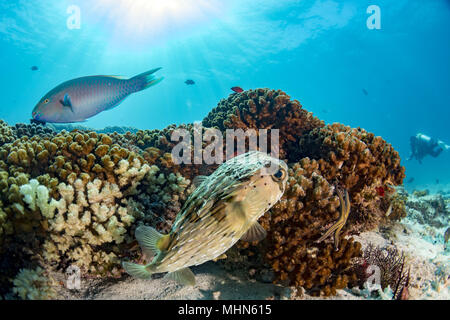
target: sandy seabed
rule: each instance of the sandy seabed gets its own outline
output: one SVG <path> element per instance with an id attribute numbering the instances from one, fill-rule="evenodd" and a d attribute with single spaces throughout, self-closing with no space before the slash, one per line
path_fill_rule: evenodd
<path id="1" fill-rule="evenodd" d="M 58 290 L 58 299 L 117 300 L 163 300 L 167 299 L 174 300 L 184 299 L 191 300 L 212 300 L 247 299 L 254 300 L 327 299 L 340 300 L 373 299 L 362 291 L 349 289 L 339 290 L 337 295 L 333 297 L 313 297 L 300 292 L 296 289 L 270 283 L 265 283 L 252 279 L 241 270 L 227 271 L 222 264 L 210 261 L 200 266 L 191 268 L 196 276 L 196 285 L 192 287 L 182 286 L 173 281 L 164 278 L 160 275 L 155 275 L 153 279 L 145 280 L 135 279 L 126 275 L 119 279 L 81 279 L 81 290 L 69 290 L 63 287 Z M 431 243 L 423 238 L 438 231 L 405 218 L 400 222 L 395 222 L 381 230 L 366 232 L 353 237 L 365 247 L 370 243 L 383 247 L 393 245 L 404 253 L 411 268 L 410 299 L 429 299 L 450 300 L 450 294 L 448 277 L 450 268 L 450 261 L 448 252 L 442 243 Z M 55 279 L 63 280 L 65 275 L 54 273 Z"/>

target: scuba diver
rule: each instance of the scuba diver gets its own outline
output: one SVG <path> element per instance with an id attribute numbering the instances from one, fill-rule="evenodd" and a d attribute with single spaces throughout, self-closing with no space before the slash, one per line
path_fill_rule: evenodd
<path id="1" fill-rule="evenodd" d="M 450 146 L 446 144 L 442 141 L 434 138 L 431 138 L 421 133 L 416 134 L 418 135 L 410 137 L 411 150 L 411 154 L 408 160 L 410 160 L 414 158 L 420 162 L 418 163 L 422 163 L 422 159 L 427 155 L 430 155 L 435 158 L 439 156 L 442 151 L 450 149 Z"/>

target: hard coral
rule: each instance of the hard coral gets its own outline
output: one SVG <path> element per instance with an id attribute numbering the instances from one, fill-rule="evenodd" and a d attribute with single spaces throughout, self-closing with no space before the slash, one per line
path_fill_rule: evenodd
<path id="1" fill-rule="evenodd" d="M 382 211 L 381 207 L 390 207 L 384 204 L 390 199 L 381 197 L 377 192 L 377 186 L 400 185 L 405 177 L 404 168 L 400 164 L 400 158 L 398 152 L 389 144 L 380 137 L 359 128 L 355 129 L 339 124 L 333 124 L 311 130 L 300 138 L 298 152 L 298 156 L 309 157 L 318 161 L 319 167 L 326 180 L 332 183 L 337 183 L 348 190 L 353 202 L 354 210 L 356 214 L 352 215 L 353 222 L 360 224 L 359 230 L 371 229 L 380 223 L 385 217 L 386 209 Z"/>
<path id="2" fill-rule="evenodd" d="M 0 146 L 6 143 L 8 143 L 14 141 L 16 138 L 14 130 L 5 122 L 2 120 L 0 120 Z"/>
<path id="3" fill-rule="evenodd" d="M 14 286 L 13 289 L 13 293 L 23 300 L 45 300 L 54 299 L 56 296 L 55 288 L 56 283 L 51 277 L 47 277 L 44 270 L 38 266 L 36 269 L 21 269 L 17 276 L 13 281 Z"/>
<path id="4" fill-rule="evenodd" d="M 226 99 L 222 99 L 219 103 L 207 116 L 203 121 L 203 126 L 217 128 L 223 132 L 227 129 L 254 129 L 258 131 L 261 129 L 279 129 L 280 158 L 292 160 L 291 151 L 296 148 L 299 139 L 303 133 L 315 128 L 324 126 L 324 122 L 313 116 L 311 112 L 306 111 L 297 100 L 291 100 L 289 96 L 281 90 L 259 89 L 254 89 L 231 95 Z"/>
<path id="5" fill-rule="evenodd" d="M 13 128 L 17 137 L 20 138 L 24 136 L 31 137 L 35 136 L 46 137 L 50 137 L 55 134 L 55 131 L 49 127 L 45 126 L 41 124 L 34 124 L 36 123 L 31 124 L 17 123 Z"/>

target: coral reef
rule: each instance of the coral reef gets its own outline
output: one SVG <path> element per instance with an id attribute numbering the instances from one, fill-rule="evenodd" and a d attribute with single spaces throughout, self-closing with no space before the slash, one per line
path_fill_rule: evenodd
<path id="1" fill-rule="evenodd" d="M 121 134 L 131 133 L 134 134 L 139 130 L 137 128 L 124 126 L 108 126 L 101 129 L 97 129 L 81 125 L 67 124 L 53 124 L 49 123 L 44 126 L 47 128 L 59 132 L 64 130 L 69 132 L 75 130 L 88 132 L 92 132 L 108 134 L 114 134 L 112 133 Z"/>
<path id="2" fill-rule="evenodd" d="M 13 281 L 14 286 L 13 289 L 13 293 L 23 300 L 47 300 L 56 298 L 55 286 L 55 282 L 52 278 L 45 275 L 45 272 L 42 268 L 38 267 L 34 270 L 26 269 L 21 269 L 17 276 Z"/>
<path id="3" fill-rule="evenodd" d="M 144 208 L 140 210 L 146 212 L 146 217 L 141 221 L 153 226 L 158 230 L 167 233 L 170 231 L 172 224 L 184 201 L 190 193 L 187 189 L 191 181 L 183 177 L 179 172 L 166 174 L 160 171 L 158 167 L 153 164 L 149 173 L 142 182 L 141 192 L 137 197 L 138 201 Z"/>
<path id="4" fill-rule="evenodd" d="M 359 276 L 359 283 L 360 289 L 372 276 L 376 282 L 377 275 L 379 278 L 379 283 L 375 283 L 372 285 L 379 285 L 384 292 L 387 289 L 392 290 L 392 299 L 407 300 L 408 298 L 408 288 L 410 276 L 410 272 L 405 265 L 405 257 L 403 253 L 399 252 L 396 247 L 389 247 L 383 248 L 374 246 L 370 244 L 365 249 L 362 258 L 356 260 L 353 267 L 355 271 Z"/>
<path id="5" fill-rule="evenodd" d="M 128 200 L 139 193 L 137 189 L 141 181 L 150 169 L 143 159 L 133 152 L 114 144 L 108 135 L 92 133 L 62 132 L 51 138 L 36 136 L 29 138 L 25 136 L 3 146 L 0 150 L 0 187 L 2 191 L 0 198 L 0 263 L 5 267 L 1 283 L 33 255 L 37 255 L 45 261 L 62 269 L 73 262 L 87 272 L 103 273 L 111 269 L 118 260 L 117 255 L 125 251 L 118 247 L 126 239 L 132 242 L 132 224 L 138 214 L 135 207 L 128 204 Z M 23 247 L 18 254 L 11 254 L 11 248 Z"/>
<path id="6" fill-rule="evenodd" d="M 35 268 L 42 263 L 52 268 L 63 269 L 73 264 L 79 266 L 86 275 L 120 274 L 121 270 L 118 261 L 126 257 L 139 258 L 133 231 L 140 224 L 152 225 L 162 232 L 168 232 L 175 217 L 192 189 L 191 184 L 195 176 L 211 174 L 218 165 L 196 164 L 176 165 L 171 153 L 177 143 L 170 140 L 175 129 L 184 129 L 191 138 L 218 127 L 224 135 L 226 129 L 254 129 L 258 135 L 262 129 L 279 129 L 279 156 L 289 162 L 289 178 L 287 188 L 281 200 L 259 220 L 267 232 L 267 238 L 259 243 L 241 242 L 227 254 L 229 258 L 222 262 L 225 266 L 248 266 L 256 278 L 304 288 L 313 295 L 334 295 L 336 291 L 358 281 L 358 275 L 352 267 L 353 260 L 361 256 L 361 245 L 350 236 L 359 232 L 372 229 L 389 221 L 404 218 L 406 199 L 404 193 L 396 187 L 402 183 L 404 172 L 398 153 L 386 141 L 360 128 L 354 129 L 340 124 L 326 125 L 281 90 L 257 89 L 233 94 L 219 103 L 204 119 L 200 128 L 194 124 L 171 125 L 161 130 L 139 130 L 132 128 L 108 127 L 101 131 L 80 126 L 38 125 L 17 124 L 14 128 L 0 121 L 0 267 L 3 272 L 0 276 L 0 294 L 4 294 L 20 269 L 26 269 L 19 278 L 40 278 L 43 273 Z M 335 241 L 324 236 L 345 211 L 345 223 L 339 223 Z M 337 194 L 339 189 L 348 191 L 348 201 L 344 207 Z M 29 281 L 22 280 L 23 286 L 33 288 Z M 197 156 L 191 148 L 191 160 Z M 209 143 L 202 141 L 204 149 Z"/>
<path id="7" fill-rule="evenodd" d="M 236 94 L 232 94 L 226 99 L 222 99 L 217 106 L 207 115 L 203 121 L 203 126 L 217 128 L 223 132 L 227 129 L 252 129 L 256 130 L 259 136 L 259 129 L 279 129 L 279 136 L 280 158 L 288 158 L 289 161 L 299 161 L 295 157 L 294 149 L 297 149 L 298 141 L 302 134 L 312 129 L 324 126 L 324 122 L 313 116 L 311 112 L 306 111 L 297 100 L 290 100 L 289 96 L 281 90 L 259 89 L 255 89 Z"/>
<path id="8" fill-rule="evenodd" d="M 11 127 L 9 127 L 7 123 L 2 120 L 0 120 L 0 146 L 6 143 L 8 143 L 14 141 L 16 138 L 15 133 Z"/>
<path id="9" fill-rule="evenodd" d="M 31 124 L 17 123 L 13 128 L 17 137 L 20 138 L 24 136 L 31 137 L 35 136 L 48 137 L 50 138 L 55 132 L 52 128 L 44 126 L 45 125 L 39 124 L 34 124 L 36 123 Z"/>
<path id="10" fill-rule="evenodd" d="M 400 164 L 400 158 L 398 152 L 389 144 L 381 138 L 360 128 L 354 129 L 337 123 L 314 129 L 301 137 L 298 151 L 300 157 L 307 157 L 317 160 L 325 179 L 331 183 L 337 183 L 348 191 L 352 199 L 353 210 L 356 214 L 352 215 L 353 223 L 361 225 L 360 231 L 377 226 L 386 218 L 386 212 L 390 204 L 390 195 L 396 190 L 391 190 L 393 186 L 397 186 L 402 184 L 405 169 Z M 388 193 L 384 196 L 380 195 L 377 190 L 380 186 Z M 406 215 L 404 208 L 402 212 L 398 212 L 390 218 L 393 218 Z M 402 210 L 401 206 L 397 205 L 397 210 Z"/>
<path id="11" fill-rule="evenodd" d="M 431 195 L 426 192 L 413 192 L 412 195 L 408 197 L 406 204 L 409 213 L 408 217 L 412 219 L 417 221 L 422 224 L 427 224 L 439 228 L 441 228 L 449 225 L 449 211 L 446 205 L 444 196 L 440 194 L 433 194 Z"/>

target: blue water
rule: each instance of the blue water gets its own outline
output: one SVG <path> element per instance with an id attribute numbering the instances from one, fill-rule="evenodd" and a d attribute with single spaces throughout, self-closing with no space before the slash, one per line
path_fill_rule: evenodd
<path id="1" fill-rule="evenodd" d="M 409 137 L 419 132 L 438 138 L 450 145 L 450 0 L 355 0 L 351 1 L 227 0 L 121 0 L 21 1 L 14 0 L 0 2 L 0 86 L 1 94 L 0 117 L 10 124 L 29 121 L 34 106 L 44 94 L 63 81 L 82 76 L 99 74 L 132 76 L 159 66 L 164 68 L 157 73 L 166 79 L 156 86 L 131 96 L 115 109 L 100 114 L 85 122 L 87 126 L 102 128 L 111 125 L 121 125 L 142 128 L 162 128 L 171 123 L 184 123 L 202 119 L 217 102 L 231 93 L 230 86 L 240 86 L 245 89 L 263 87 L 281 89 L 300 101 L 304 107 L 328 123 L 339 122 L 355 127 L 360 126 L 386 139 L 399 151 L 407 170 L 407 176 L 416 178 L 411 188 L 418 186 L 450 183 L 450 152 L 445 152 L 438 158 L 425 158 L 422 165 L 404 160 L 409 156 Z M 368 29 L 366 23 L 368 18 L 367 7 L 373 4 L 379 6 L 381 14 L 381 29 Z M 80 7 L 81 29 L 69 29 L 67 8 L 72 5 Z M 183 83 L 187 79 L 192 79 L 197 83 L 191 87 Z M 29 69 L 34 65 L 39 66 L 38 72 Z"/>

